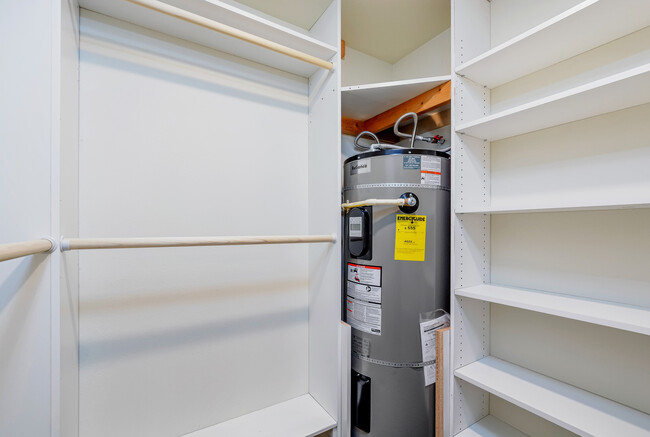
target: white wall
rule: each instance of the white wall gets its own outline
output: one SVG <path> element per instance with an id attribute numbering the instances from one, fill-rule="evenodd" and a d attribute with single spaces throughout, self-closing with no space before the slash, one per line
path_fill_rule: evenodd
<path id="1" fill-rule="evenodd" d="M 342 86 L 347 86 L 385 82 L 447 75 L 451 74 L 451 57 L 450 48 L 451 31 L 447 29 L 432 39 L 405 56 L 394 64 L 390 64 L 354 49 L 354 47 L 346 46 L 346 55 L 342 62 Z"/>
<path id="2" fill-rule="evenodd" d="M 387 82 L 392 80 L 393 74 L 393 65 L 363 53 L 346 45 L 346 52 L 345 57 L 342 61 L 341 81 L 343 86 L 348 86 L 362 84 Z"/>
<path id="3" fill-rule="evenodd" d="M 0 69 L 2 76 L 0 83 L 0 221 L 0 243 L 37 239 L 51 234 L 51 167 L 52 89 L 51 66 L 52 42 L 51 2 L 40 0 L 28 4 L 21 2 L 3 2 L 0 9 Z M 50 394 L 51 374 L 50 345 L 50 283 L 53 272 L 47 255 L 41 254 L 0 263 L 0 435 L 40 437 L 50 435 Z"/>
<path id="4" fill-rule="evenodd" d="M 584 0 L 546 0 L 542 1 L 534 0 L 492 0 L 490 3 L 490 18 L 491 22 L 490 33 L 490 46 L 494 47 L 547 20 L 582 2 Z"/>
<path id="5" fill-rule="evenodd" d="M 393 65 L 393 80 L 403 80 L 427 76 L 442 76 L 451 74 L 451 29 L 447 29 L 439 34 L 435 37 L 401 59 Z"/>
<path id="6" fill-rule="evenodd" d="M 301 234 L 307 233 L 307 185 L 308 93 L 306 80 L 89 12 L 82 15 L 80 90 L 79 234 L 84 237 Z M 303 245 L 286 246 L 257 246 L 80 252 L 80 435 L 85 436 L 177 436 L 304 394 L 308 389 L 308 249 Z"/>

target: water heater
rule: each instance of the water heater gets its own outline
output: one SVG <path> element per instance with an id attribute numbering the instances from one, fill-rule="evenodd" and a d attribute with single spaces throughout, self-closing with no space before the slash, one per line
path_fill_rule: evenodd
<path id="1" fill-rule="evenodd" d="M 426 349 L 426 329 L 449 308 L 450 204 L 450 161 L 446 153 L 425 149 L 372 150 L 346 159 L 344 169 L 344 198 L 347 203 L 359 202 L 356 207 L 349 207 L 345 212 L 344 277 L 343 291 L 345 320 L 352 328 L 352 436 L 377 437 L 432 437 L 434 432 L 434 385 L 431 381 L 432 360 Z M 369 199 L 393 199 L 393 204 L 379 200 L 363 202 Z M 403 205 L 394 205 L 394 199 L 404 199 Z"/>

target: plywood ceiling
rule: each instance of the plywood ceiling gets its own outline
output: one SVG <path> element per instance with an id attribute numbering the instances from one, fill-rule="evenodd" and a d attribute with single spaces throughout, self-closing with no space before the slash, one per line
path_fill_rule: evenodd
<path id="1" fill-rule="evenodd" d="M 411 52 L 443 31 L 450 27 L 450 0 L 342 0 L 342 37 L 346 42 L 347 46 L 392 64 Z"/>
<path id="2" fill-rule="evenodd" d="M 305 29 L 309 30 L 331 3 L 332 0 L 238 0 L 238 2 L 284 21 Z M 342 0 L 344 3 L 349 0 Z"/>

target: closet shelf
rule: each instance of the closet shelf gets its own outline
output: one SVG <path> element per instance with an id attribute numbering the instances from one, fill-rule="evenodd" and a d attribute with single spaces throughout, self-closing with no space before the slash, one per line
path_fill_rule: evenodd
<path id="1" fill-rule="evenodd" d="M 174 36 L 220 51 L 304 77 L 309 77 L 320 68 L 318 67 L 273 51 L 149 9 L 123 0 L 80 0 L 80 7 L 100 13 L 150 29 Z M 338 52 L 337 48 L 298 31 L 240 9 L 219 0 L 204 1 L 200 0 L 166 0 L 165 3 L 271 41 L 324 60 L 329 60 Z"/>
<path id="2" fill-rule="evenodd" d="M 267 437 L 273 437 L 281 435 L 295 437 L 301 436 L 308 437 L 317 435 L 335 427 L 337 422 L 308 394 L 301 396 L 210 427 L 206 428 L 184 435 L 183 437 L 246 437 L 250 436 Z"/>
<path id="3" fill-rule="evenodd" d="M 455 290 L 455 295 L 552 315 L 643 334 L 650 335 L 650 308 L 641 307 L 617 303 L 538 290 L 510 287 L 488 284 L 484 284 L 476 286 L 463 288 Z"/>
<path id="4" fill-rule="evenodd" d="M 573 432 L 582 435 L 616 435 L 635 436 L 646 435 L 650 430 L 650 416 L 641 412 L 605 398 L 494 357 L 489 356 L 459 369 L 455 371 L 455 376 Z"/>
<path id="5" fill-rule="evenodd" d="M 643 0 L 587 0 L 564 12 L 470 60 L 456 69 L 456 73 L 488 87 L 493 88 L 544 68 L 614 40 L 650 25 L 650 2 Z"/>
<path id="6" fill-rule="evenodd" d="M 525 434 L 513 427 L 503 422 L 492 415 L 489 415 L 484 418 L 470 426 L 470 427 L 455 435 L 455 437 L 527 437 Z"/>
<path id="7" fill-rule="evenodd" d="M 506 205 L 491 207 L 457 207 L 454 213 L 461 214 L 502 214 L 525 213 L 552 212 L 566 212 L 579 211 L 602 210 L 645 208 L 650 208 L 650 198 L 645 198 L 638 201 L 634 201 L 617 199 L 610 202 L 602 202 L 596 203 L 586 202 L 582 203 L 578 202 L 573 202 L 570 204 L 563 203 L 544 205 L 539 205 L 523 206 L 520 204 Z"/>
<path id="8" fill-rule="evenodd" d="M 342 116 L 359 120 L 366 120 L 429 90 L 451 80 L 451 76 L 439 76 L 418 79 L 387 82 L 363 85 L 346 86 L 341 88 L 341 94 Z"/>
<path id="9" fill-rule="evenodd" d="M 561 92 L 463 124 L 457 127 L 456 132 L 490 141 L 494 141 L 583 119 L 619 110 L 650 102 L 650 63 Z"/>

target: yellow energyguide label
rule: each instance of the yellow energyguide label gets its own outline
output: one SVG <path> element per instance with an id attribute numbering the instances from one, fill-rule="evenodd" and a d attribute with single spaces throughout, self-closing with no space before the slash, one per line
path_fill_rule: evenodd
<path id="1" fill-rule="evenodd" d="M 426 223 L 427 217 L 422 215 L 403 215 L 397 214 L 396 219 L 395 246 L 395 260 L 414 261 L 425 261 L 426 232 Z"/>

